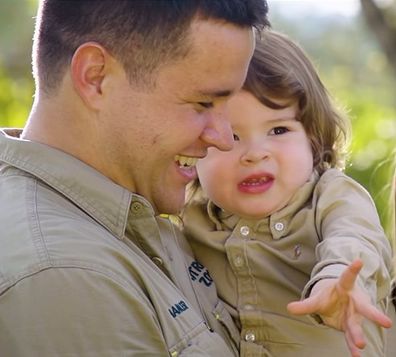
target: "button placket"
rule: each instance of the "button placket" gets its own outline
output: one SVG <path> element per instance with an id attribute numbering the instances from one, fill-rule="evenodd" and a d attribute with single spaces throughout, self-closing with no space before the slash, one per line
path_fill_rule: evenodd
<path id="1" fill-rule="evenodd" d="M 234 258 L 234 265 L 239 268 L 240 266 L 241 268 L 244 264 L 244 260 L 242 256 L 238 255 Z"/>

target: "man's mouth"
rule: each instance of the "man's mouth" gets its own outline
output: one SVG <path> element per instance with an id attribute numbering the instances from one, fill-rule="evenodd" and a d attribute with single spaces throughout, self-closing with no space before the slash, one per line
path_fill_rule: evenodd
<path id="1" fill-rule="evenodd" d="M 198 158 L 191 157 L 180 155 L 176 155 L 175 158 L 176 163 L 178 164 L 180 168 L 188 168 L 195 167 L 196 164 L 198 160 Z"/>

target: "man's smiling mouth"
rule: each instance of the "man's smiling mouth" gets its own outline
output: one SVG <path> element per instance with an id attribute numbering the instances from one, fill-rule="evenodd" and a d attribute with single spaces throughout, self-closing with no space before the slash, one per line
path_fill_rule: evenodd
<path id="1" fill-rule="evenodd" d="M 186 168 L 195 167 L 196 164 L 198 160 L 198 158 L 191 157 L 179 155 L 175 155 L 175 160 L 178 164 L 180 168 Z"/>

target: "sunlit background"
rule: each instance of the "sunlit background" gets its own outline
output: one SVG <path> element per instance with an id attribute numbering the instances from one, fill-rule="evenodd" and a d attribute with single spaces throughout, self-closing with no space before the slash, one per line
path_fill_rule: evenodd
<path id="1" fill-rule="evenodd" d="M 382 219 L 385 225 L 389 206 L 389 186 L 392 167 L 391 163 L 396 145 L 396 0 L 269 0 L 270 18 L 273 28 L 287 34 L 303 46 L 315 64 L 322 78 L 335 99 L 342 106 L 348 109 L 353 125 L 353 139 L 347 173 L 364 185 L 370 192 L 375 200 Z M 0 0 L 0 126 L 22 127 L 27 118 L 34 90 L 30 66 L 31 60 L 30 51 L 37 0 Z M 362 12 L 362 3 L 376 7 L 368 7 L 366 12 Z M 377 34 L 388 31 L 388 38 L 381 38 Z"/>

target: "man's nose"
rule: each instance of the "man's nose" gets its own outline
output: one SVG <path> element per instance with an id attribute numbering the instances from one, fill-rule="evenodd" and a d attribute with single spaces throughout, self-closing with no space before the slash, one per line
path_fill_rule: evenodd
<path id="1" fill-rule="evenodd" d="M 231 126 L 229 122 L 222 113 L 212 113 L 208 119 L 207 125 L 206 125 L 201 136 L 201 139 L 209 145 L 217 148 L 222 151 L 228 151 L 232 149 L 234 141 Z"/>

